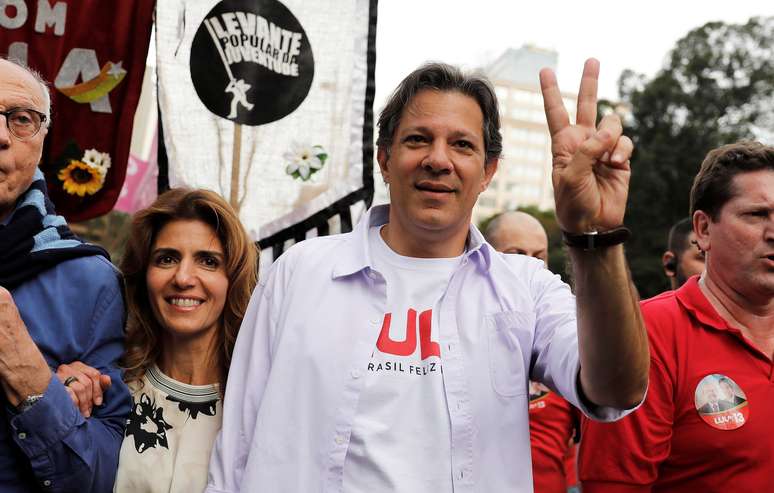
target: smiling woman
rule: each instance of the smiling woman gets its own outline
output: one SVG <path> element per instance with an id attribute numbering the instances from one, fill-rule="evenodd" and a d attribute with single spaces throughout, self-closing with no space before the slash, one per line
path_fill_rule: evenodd
<path id="1" fill-rule="evenodd" d="M 173 189 L 163 194 L 150 206 L 134 216 L 121 269 L 124 274 L 128 312 L 125 354 L 123 360 L 126 380 L 132 392 L 133 403 L 121 449 L 114 491 L 140 493 L 203 491 L 206 482 L 210 452 L 222 421 L 222 399 L 235 340 L 257 277 L 257 247 L 250 241 L 234 210 L 216 193 L 204 190 Z M 57 374 L 80 406 L 81 380 L 100 372 L 77 362 L 61 367 Z"/>
<path id="2" fill-rule="evenodd" d="M 115 492 L 200 491 L 205 486 L 210 450 L 221 424 L 221 402 L 236 336 L 257 278 L 257 249 L 247 236 L 233 209 L 216 193 L 204 190 L 175 189 L 162 194 L 151 206 L 135 215 L 121 268 L 125 277 L 128 311 L 125 363 L 127 380 L 133 392 L 134 403 L 121 452 Z"/>
<path id="3" fill-rule="evenodd" d="M 163 329 L 161 333 L 162 341 L 160 359 L 169 361 L 162 365 L 168 367 L 174 365 L 174 355 L 162 350 L 166 347 L 194 346 L 205 355 L 217 334 L 228 288 L 228 280 L 224 267 L 224 253 L 222 244 L 213 227 L 198 219 L 177 219 L 169 222 L 160 229 L 151 248 L 150 262 L 146 270 L 146 279 L 149 300 L 155 319 Z M 192 379 L 213 379 L 202 375 L 191 375 Z M 217 375 L 217 368 L 210 370 Z"/>

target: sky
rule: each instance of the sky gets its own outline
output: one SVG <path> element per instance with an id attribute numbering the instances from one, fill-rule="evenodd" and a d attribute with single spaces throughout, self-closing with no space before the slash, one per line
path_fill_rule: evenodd
<path id="1" fill-rule="evenodd" d="M 434 60 L 475 68 L 494 60 L 508 47 L 519 48 L 526 43 L 558 51 L 557 77 L 562 91 L 577 92 L 584 61 L 591 56 L 599 59 L 601 64 L 599 94 L 601 98 L 616 99 L 618 95 L 616 84 L 619 75 L 626 67 L 652 77 L 661 67 L 667 54 L 677 41 L 691 30 L 710 21 L 741 23 L 755 15 L 774 15 L 774 3 L 770 0 L 658 0 L 627 2 L 604 0 L 569 1 L 479 0 L 380 0 L 378 13 L 375 111 L 379 112 L 389 94 L 404 76 L 425 61 Z"/>

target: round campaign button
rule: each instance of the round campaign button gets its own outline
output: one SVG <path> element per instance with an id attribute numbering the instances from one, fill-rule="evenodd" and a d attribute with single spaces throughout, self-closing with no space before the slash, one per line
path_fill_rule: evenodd
<path id="1" fill-rule="evenodd" d="M 203 20 L 196 33 L 191 47 L 190 66 L 192 81 L 199 98 L 212 113 L 240 124 L 255 126 L 276 121 L 295 111 L 308 95 L 314 75 L 314 61 L 310 42 L 300 22 L 286 6 L 276 0 L 223 0 L 215 5 Z"/>
<path id="2" fill-rule="evenodd" d="M 739 428 L 745 424 L 749 418 L 750 408 L 745 392 L 729 377 L 721 374 L 711 374 L 704 377 L 698 384 L 695 391 L 695 406 L 703 421 L 714 428 L 722 430 L 733 430 Z"/>

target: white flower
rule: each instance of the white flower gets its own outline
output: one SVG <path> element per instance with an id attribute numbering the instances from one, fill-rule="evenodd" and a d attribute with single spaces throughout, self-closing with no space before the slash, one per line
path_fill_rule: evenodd
<path id="1" fill-rule="evenodd" d="M 99 171 L 104 180 L 105 176 L 112 163 L 111 159 L 108 153 L 102 153 L 93 148 L 85 151 L 82 162 Z"/>
<path id="2" fill-rule="evenodd" d="M 287 163 L 286 168 L 286 173 L 291 175 L 297 172 L 304 181 L 308 180 L 313 170 L 317 170 L 321 169 L 323 165 L 323 161 L 317 156 L 324 152 L 320 146 L 308 146 L 297 142 L 293 142 L 290 151 L 284 153 L 283 157 Z"/>

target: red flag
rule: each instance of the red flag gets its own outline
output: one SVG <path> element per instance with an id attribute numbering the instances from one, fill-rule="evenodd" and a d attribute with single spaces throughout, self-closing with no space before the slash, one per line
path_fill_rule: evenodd
<path id="1" fill-rule="evenodd" d="M 46 176 L 50 195 L 59 213 L 73 221 L 81 221 L 107 213 L 112 209 L 122 188 L 128 159 L 134 114 L 138 103 L 149 45 L 155 0 L 6 0 L 0 4 L 0 52 L 26 63 L 51 83 L 52 122 L 46 141 L 41 167 Z"/>

